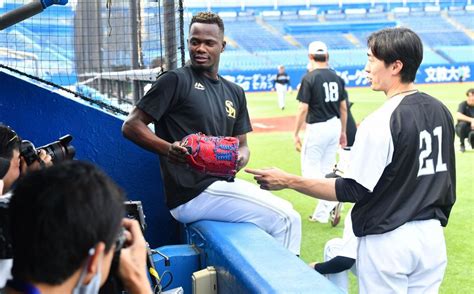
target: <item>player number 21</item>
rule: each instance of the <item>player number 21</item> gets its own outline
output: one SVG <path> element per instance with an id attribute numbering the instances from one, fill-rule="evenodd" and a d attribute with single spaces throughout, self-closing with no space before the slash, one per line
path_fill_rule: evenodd
<path id="1" fill-rule="evenodd" d="M 432 152 L 432 136 L 428 131 L 424 130 L 420 132 L 419 139 L 420 137 L 419 143 L 420 142 L 419 148 L 422 149 L 419 158 L 419 168 L 417 176 L 429 175 L 439 172 L 447 171 L 447 165 L 442 160 L 442 129 L 440 125 L 433 130 L 433 136 L 437 137 L 438 145 L 438 153 L 437 157 L 436 168 L 434 167 L 433 160 L 430 156 Z"/>
<path id="2" fill-rule="evenodd" d="M 335 82 L 324 82 L 323 85 L 325 92 L 325 102 L 337 102 L 339 97 L 338 84 Z"/>

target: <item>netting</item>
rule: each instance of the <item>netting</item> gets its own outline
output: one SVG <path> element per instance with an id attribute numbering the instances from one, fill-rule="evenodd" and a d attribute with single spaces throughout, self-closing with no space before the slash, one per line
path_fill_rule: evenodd
<path id="1" fill-rule="evenodd" d="M 75 93 L 79 96 L 105 104 L 120 107 L 132 103 L 142 96 L 148 86 L 164 69 L 178 67 L 184 65 L 184 14 L 181 1 L 163 0 L 159 1 L 129 0 L 80 0 L 70 2 L 66 5 L 52 5 L 36 15 L 6 28 L 0 32 L 0 66 L 49 83 Z M 0 4 L 0 13 L 2 17 L 25 6 L 29 0 L 7 1 Z"/>

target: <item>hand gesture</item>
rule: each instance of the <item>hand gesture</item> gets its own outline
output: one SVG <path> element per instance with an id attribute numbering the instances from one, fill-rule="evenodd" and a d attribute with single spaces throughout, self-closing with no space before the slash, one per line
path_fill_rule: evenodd
<path id="1" fill-rule="evenodd" d="M 277 168 L 259 169 L 254 169 L 246 168 L 245 170 L 246 172 L 254 175 L 255 180 L 259 185 L 261 189 L 268 190 L 281 190 L 287 188 L 287 177 L 289 174 Z"/>
<path id="2" fill-rule="evenodd" d="M 124 286 L 129 293 L 152 293 L 151 288 L 146 271 L 147 266 L 146 262 L 147 256 L 147 247 L 146 242 L 140 229 L 139 223 L 135 220 L 124 218 L 122 224 L 126 231 L 125 232 L 126 239 L 125 248 L 121 249 L 119 267 L 119 275 Z"/>
<path id="3" fill-rule="evenodd" d="M 20 170 L 22 175 L 24 175 L 29 172 L 41 169 L 41 168 L 48 167 L 53 165 L 52 159 L 50 155 L 46 153 L 46 151 L 42 149 L 40 149 L 38 153 L 38 160 L 34 161 L 32 164 L 28 166 L 26 162 L 22 156 L 20 158 Z"/>

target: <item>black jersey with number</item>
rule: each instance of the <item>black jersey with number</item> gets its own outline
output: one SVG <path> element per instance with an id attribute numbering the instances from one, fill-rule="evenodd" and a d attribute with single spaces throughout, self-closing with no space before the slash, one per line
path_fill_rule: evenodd
<path id="1" fill-rule="evenodd" d="M 354 180 L 368 190 L 356 203 L 352 211 L 353 229 L 357 237 L 384 233 L 395 229 L 409 221 L 435 219 L 439 219 L 442 225 L 446 226 L 451 209 L 455 201 L 455 177 L 454 132 L 453 119 L 448 109 L 439 101 L 424 93 L 415 93 L 404 97 L 400 95 L 387 100 L 384 105 L 365 119 L 358 128 L 355 142 L 351 150 L 349 166 L 343 177 Z"/>
<path id="2" fill-rule="evenodd" d="M 297 100 L 308 104 L 308 114 L 306 118 L 306 123 L 314 123 L 323 122 L 335 117 L 340 117 L 339 105 L 342 100 L 346 99 L 347 95 L 344 82 L 333 70 L 325 68 L 327 69 L 316 69 L 308 73 L 303 77 L 299 91 L 297 96 Z"/>
<path id="3" fill-rule="evenodd" d="M 153 117 L 155 126 L 155 132 L 157 136 L 171 143 L 180 140 L 187 135 L 198 132 L 215 136 L 236 136 L 245 134 L 252 130 L 247 109 L 245 94 L 242 88 L 220 76 L 217 81 L 206 77 L 189 66 L 167 72 L 158 78 L 150 90 L 138 103 L 137 107 Z M 190 200 L 198 195 L 214 182 L 221 179 L 199 173 L 185 167 L 169 163 L 166 157 L 160 156 L 160 164 L 168 207 L 172 209 Z"/>

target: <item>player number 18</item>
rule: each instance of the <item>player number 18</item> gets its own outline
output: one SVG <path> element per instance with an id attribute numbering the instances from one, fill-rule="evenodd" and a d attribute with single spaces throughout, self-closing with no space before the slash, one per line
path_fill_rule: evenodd
<path id="1" fill-rule="evenodd" d="M 430 156 L 432 152 L 432 135 L 428 131 L 424 130 L 419 135 L 420 140 L 419 147 L 421 151 L 419 158 L 419 168 L 417 176 L 429 175 L 439 172 L 447 171 L 447 167 L 446 163 L 443 163 L 442 156 L 442 129 L 440 125 L 433 130 L 434 137 L 437 137 L 438 145 L 438 153 L 437 158 L 436 167 L 434 167 L 433 160 Z"/>
<path id="2" fill-rule="evenodd" d="M 337 102 L 339 97 L 338 84 L 335 82 L 324 82 L 323 85 L 325 92 L 325 102 Z"/>

